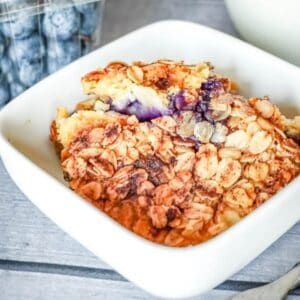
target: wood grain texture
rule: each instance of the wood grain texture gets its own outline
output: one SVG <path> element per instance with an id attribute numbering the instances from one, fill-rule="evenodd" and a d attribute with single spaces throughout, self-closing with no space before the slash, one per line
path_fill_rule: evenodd
<path id="1" fill-rule="evenodd" d="M 74 265 L 86 266 L 100 268 L 108 268 L 108 266 L 102 262 L 60 229 L 34 206 L 22 193 L 16 186 L 4 169 L 0 159 L 0 258 L 13 260 L 39 262 L 45 262 L 57 264 Z"/>
<path id="2" fill-rule="evenodd" d="M 1 299 L 36 300 L 67 300 L 65 299 L 80 300 L 84 299 L 87 300 L 122 300 L 137 299 L 152 300 L 159 299 L 147 293 L 136 287 L 130 282 L 95 279 L 61 275 L 30 272 L 18 272 L 14 271 L 0 270 L 0 283 Z M 229 299 L 238 292 L 225 290 L 213 290 L 203 295 L 193 298 L 189 300 L 218 300 Z M 292 295 L 287 298 L 289 300 L 299 300 L 300 296 Z"/>
<path id="3" fill-rule="evenodd" d="M 136 287 L 132 284 L 128 282 L 120 282 L 108 280 L 103 280 L 51 274 L 25 272 L 5 271 L 0 271 L 0 288 L 2 299 L 11 299 L 54 300 L 64 300 L 68 299 L 77 300 L 83 299 L 88 300 L 105 300 L 103 299 L 112 300 L 145 299 L 150 300 L 159 299 L 150 295 Z M 209 300 L 214 299 L 227 299 L 235 294 L 235 292 L 229 291 L 214 291 L 214 290 L 201 297 L 196 298 Z M 17 285 L 19 288 L 15 288 Z"/>

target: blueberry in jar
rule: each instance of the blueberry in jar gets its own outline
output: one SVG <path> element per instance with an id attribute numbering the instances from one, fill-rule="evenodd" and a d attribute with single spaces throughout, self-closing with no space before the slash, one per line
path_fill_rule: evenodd
<path id="1" fill-rule="evenodd" d="M 48 9 L 44 15 L 43 22 L 43 32 L 46 37 L 49 38 L 61 40 L 66 40 L 72 37 L 76 33 L 78 32 L 80 25 L 80 15 L 78 11 L 72 7 L 67 8 L 59 9 L 54 10 Z"/>
<path id="2" fill-rule="evenodd" d="M 12 19 L 2 24 L 2 32 L 5 37 L 12 39 L 23 39 L 28 37 L 36 30 L 37 26 L 37 17 L 35 16 L 27 16 L 23 14 L 25 13 L 20 12 L 16 14 L 15 14 Z"/>
<path id="3" fill-rule="evenodd" d="M 1 33 L 0 31 L 0 60 L 3 56 L 5 51 L 5 39 Z"/>
<path id="4" fill-rule="evenodd" d="M 90 36 L 95 32 L 97 25 L 97 21 L 98 15 L 97 10 L 92 10 L 91 12 L 83 14 L 81 14 L 81 23 L 79 33 L 84 36 Z"/>
<path id="5" fill-rule="evenodd" d="M 47 56 L 46 64 L 47 68 L 47 73 L 50 74 L 51 74 L 55 72 L 61 68 L 64 67 L 58 63 L 56 59 L 49 56 Z"/>
<path id="6" fill-rule="evenodd" d="M 0 108 L 6 104 L 9 100 L 10 99 L 10 95 L 8 87 L 7 81 L 4 74 L 0 74 Z"/>
<path id="7" fill-rule="evenodd" d="M 28 62 L 34 62 L 39 60 L 45 55 L 46 49 L 45 51 L 45 46 L 43 38 L 36 33 L 25 39 L 19 40 L 14 40 L 9 47 L 8 52 L 10 58 L 14 63 L 19 64 L 22 60 L 26 60 Z"/>
<path id="8" fill-rule="evenodd" d="M 19 81 L 19 78 L 18 74 L 14 68 L 12 69 L 8 72 L 6 74 L 7 81 L 9 84 L 15 82 L 15 81 Z"/>
<path id="9" fill-rule="evenodd" d="M 51 57 L 56 58 L 61 64 L 68 63 L 80 57 L 81 48 L 81 44 L 80 40 L 76 37 L 75 37 L 68 40 L 62 41 L 49 39 L 47 42 L 48 50 L 47 54 Z"/>
<path id="10" fill-rule="evenodd" d="M 97 7 L 96 9 L 97 4 L 96 2 L 83 4 L 77 3 L 75 2 L 74 4 L 77 10 L 78 11 L 82 14 L 86 14 L 86 15 L 90 14 L 97 9 Z"/>
<path id="11" fill-rule="evenodd" d="M 3 73 L 7 74 L 8 73 L 13 69 L 13 64 L 6 51 L 2 57 L 1 56 L 0 63 L 0 69 L 1 69 Z"/>
<path id="12" fill-rule="evenodd" d="M 30 63 L 26 61 L 22 61 L 19 66 L 19 78 L 21 82 L 22 83 L 26 86 L 29 87 L 33 85 L 39 81 L 44 77 L 44 71 L 43 64 L 38 61 L 39 62 L 32 62 Z"/>
<path id="13" fill-rule="evenodd" d="M 57 70 L 73 61 L 79 57 L 80 57 L 81 51 L 81 44 L 78 38 L 72 38 L 72 39 L 64 41 L 55 40 L 49 39 L 47 42 L 48 51 L 47 54 L 47 68 L 49 73 L 52 73 Z"/>
<path id="14" fill-rule="evenodd" d="M 21 83 L 16 81 L 17 82 L 13 82 L 9 84 L 11 85 L 9 86 L 11 98 L 15 98 L 16 97 L 26 90 L 26 87 L 22 84 Z"/>

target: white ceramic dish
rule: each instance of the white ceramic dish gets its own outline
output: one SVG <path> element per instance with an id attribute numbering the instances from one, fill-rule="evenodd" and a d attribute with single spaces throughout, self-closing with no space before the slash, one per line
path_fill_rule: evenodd
<path id="1" fill-rule="evenodd" d="M 242 85 L 242 91 L 247 94 L 260 95 L 268 94 L 286 112 L 300 113 L 300 73 L 299 69 L 245 43 L 219 32 L 196 24 L 177 21 L 166 21 L 153 24 L 132 33 L 84 57 L 34 86 L 5 107 L 0 113 L 0 149 L 3 161 L 13 179 L 34 204 L 64 230 L 130 280 L 147 291 L 158 296 L 176 298 L 192 296 L 206 291 L 216 286 L 246 265 L 300 219 L 299 192 L 300 177 L 296 179 L 264 205 L 227 231 L 213 239 L 197 246 L 185 248 L 171 248 L 148 242 L 127 230 L 69 190 L 62 178 L 58 160 L 51 144 L 48 140 L 49 124 L 58 105 L 64 105 L 71 109 L 83 97 L 79 80 L 82 75 L 98 66 L 102 66 L 112 60 L 132 61 L 137 60 L 153 61 L 159 58 L 182 59 L 189 63 L 204 60 L 212 61 L 220 71 L 237 79 Z"/>

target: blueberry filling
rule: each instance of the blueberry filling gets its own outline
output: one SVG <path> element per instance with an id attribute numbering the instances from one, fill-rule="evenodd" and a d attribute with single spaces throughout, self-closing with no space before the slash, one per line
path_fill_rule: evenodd
<path id="1" fill-rule="evenodd" d="M 138 119 L 140 121 L 148 121 L 152 119 L 166 115 L 168 115 L 172 114 L 172 110 L 165 108 L 161 108 L 161 109 L 144 105 L 137 99 L 132 102 L 129 100 L 122 102 L 122 104 L 117 106 L 111 102 L 110 107 L 111 110 L 124 114 L 129 115 L 135 115 Z"/>
<path id="2" fill-rule="evenodd" d="M 118 112 L 122 114 L 128 114 L 128 113 L 127 109 L 130 104 L 130 100 L 129 99 L 125 101 L 120 102 L 122 103 L 117 103 L 117 104 L 110 99 L 108 102 L 109 105 L 110 103 L 110 110 L 112 110 Z"/>
<path id="3" fill-rule="evenodd" d="M 202 90 L 212 92 L 210 91 L 215 91 L 223 88 L 223 82 L 222 84 L 221 80 L 215 78 L 211 78 L 206 81 L 202 83 L 201 88 Z"/>
<path id="4" fill-rule="evenodd" d="M 140 122 L 141 121 L 146 121 L 169 114 L 167 110 L 166 111 L 160 110 L 154 107 L 147 107 L 137 100 L 136 100 L 130 104 L 127 108 L 127 113 L 130 115 L 136 115 Z"/>
<path id="5" fill-rule="evenodd" d="M 193 97 L 187 97 L 185 94 L 186 90 L 182 90 L 177 93 L 173 94 L 169 97 L 170 103 L 169 107 L 175 111 L 178 110 L 178 111 L 185 110 L 195 110 L 195 109 L 197 105 L 198 101 L 197 99 L 193 99 Z"/>
<path id="6" fill-rule="evenodd" d="M 129 115 L 135 115 L 141 121 L 147 121 L 161 116 L 175 114 L 182 111 L 193 111 L 197 122 L 204 120 L 206 120 L 214 124 L 216 124 L 211 111 L 209 108 L 210 99 L 223 91 L 223 82 L 219 79 L 211 78 L 202 84 L 199 90 L 199 98 L 188 95 L 186 90 L 180 90 L 179 92 L 169 95 L 169 107 L 167 108 L 163 107 L 147 106 L 137 99 L 133 101 L 129 99 L 120 102 L 116 104 L 112 101 L 110 103 L 110 109 L 117 112 Z"/>
<path id="7" fill-rule="evenodd" d="M 208 101 L 203 100 L 199 101 L 196 107 L 196 111 L 199 112 L 203 113 L 207 111 L 208 111 L 209 105 L 209 101 Z"/>
<path id="8" fill-rule="evenodd" d="M 178 110 L 182 110 L 185 105 L 185 103 L 184 90 L 181 90 L 181 91 L 175 94 L 172 94 L 170 97 L 170 105 L 171 109 Z"/>
<path id="9" fill-rule="evenodd" d="M 201 88 L 201 95 L 203 100 L 207 102 L 209 102 L 213 96 L 218 94 L 219 93 L 223 90 L 223 84 L 221 80 L 220 79 L 212 78 L 211 78 L 206 81 L 207 82 L 202 83 Z"/>

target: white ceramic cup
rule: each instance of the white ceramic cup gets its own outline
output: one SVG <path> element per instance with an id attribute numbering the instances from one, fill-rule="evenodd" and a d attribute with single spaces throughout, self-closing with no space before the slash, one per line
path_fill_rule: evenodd
<path id="1" fill-rule="evenodd" d="M 282 58 L 296 65 L 300 66 L 300 0 L 225 0 L 229 13 L 236 28 L 243 38 L 253 44 Z"/>

